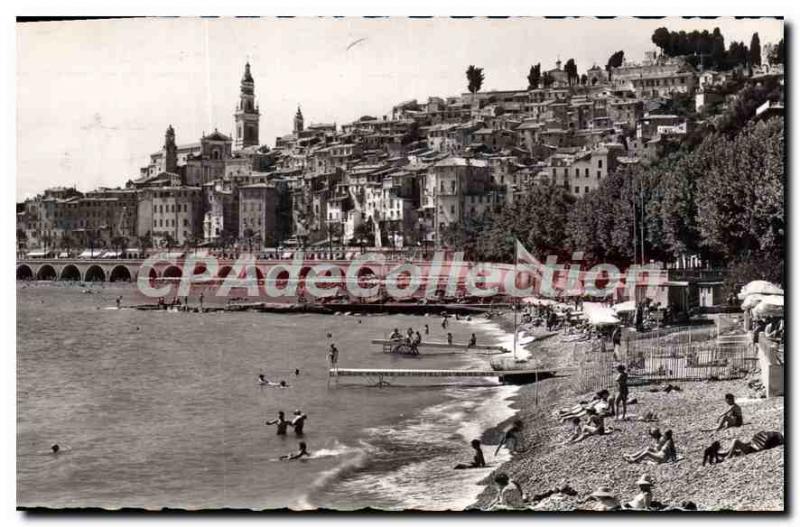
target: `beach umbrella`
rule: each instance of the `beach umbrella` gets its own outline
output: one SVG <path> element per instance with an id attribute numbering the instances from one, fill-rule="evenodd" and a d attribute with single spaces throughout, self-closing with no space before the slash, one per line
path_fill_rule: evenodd
<path id="1" fill-rule="evenodd" d="M 616 315 L 613 309 L 609 308 L 602 308 L 598 309 L 594 309 L 586 314 L 587 319 L 590 324 L 597 326 L 617 325 L 621 323 L 620 319 Z"/>
<path id="2" fill-rule="evenodd" d="M 757 304 L 753 310 L 753 316 L 757 318 L 762 319 L 777 317 L 784 317 L 784 297 L 779 295 L 769 295 L 771 296 L 766 296 Z"/>
<path id="3" fill-rule="evenodd" d="M 615 313 L 620 314 L 618 313 L 636 312 L 636 305 L 635 301 L 625 301 L 627 302 L 618 303 L 612 307 Z"/>
<path id="4" fill-rule="evenodd" d="M 743 300 L 750 295 L 756 294 L 765 295 L 783 295 L 784 291 L 778 286 L 767 281 L 761 280 L 756 280 L 749 283 L 743 287 L 738 295 L 739 300 Z"/>

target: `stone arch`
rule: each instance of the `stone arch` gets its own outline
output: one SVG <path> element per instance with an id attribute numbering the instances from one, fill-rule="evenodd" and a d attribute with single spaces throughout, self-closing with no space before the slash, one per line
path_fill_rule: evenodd
<path id="1" fill-rule="evenodd" d="M 16 274 L 16 280 L 30 280 L 34 278 L 33 270 L 27 264 L 22 264 L 17 267 Z"/>
<path id="2" fill-rule="evenodd" d="M 171 265 L 164 270 L 162 274 L 162 278 L 182 278 L 182 270 L 179 266 Z"/>
<path id="3" fill-rule="evenodd" d="M 101 282 L 106 280 L 106 273 L 103 268 L 98 265 L 92 265 L 87 268 L 84 276 L 84 280 L 88 282 L 92 282 L 99 281 Z"/>
<path id="4" fill-rule="evenodd" d="M 62 268 L 59 278 L 59 280 L 64 281 L 82 281 L 81 273 L 77 266 L 72 264 L 68 264 Z"/>
<path id="5" fill-rule="evenodd" d="M 122 281 L 132 281 L 132 275 L 130 271 L 127 266 L 123 265 L 116 265 L 112 270 L 109 277 L 109 282 Z"/>
<path id="6" fill-rule="evenodd" d="M 53 266 L 49 264 L 43 264 L 38 270 L 36 274 L 36 280 L 56 280 L 57 274 Z"/>

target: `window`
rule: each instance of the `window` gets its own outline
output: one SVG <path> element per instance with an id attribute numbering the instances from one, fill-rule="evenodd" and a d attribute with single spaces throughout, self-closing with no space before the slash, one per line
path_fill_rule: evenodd
<path id="1" fill-rule="evenodd" d="M 453 205 L 451 205 L 450 211 L 451 209 L 451 214 L 455 214 L 455 206 Z"/>
<path id="2" fill-rule="evenodd" d="M 598 170 L 597 173 L 597 179 L 601 179 L 602 175 L 601 176 L 602 172 Z"/>
<path id="3" fill-rule="evenodd" d="M 589 168 L 585 168 L 585 177 L 588 178 L 589 178 Z"/>
<path id="4" fill-rule="evenodd" d="M 586 193 L 590 192 L 589 191 L 589 187 L 587 186 L 585 187 L 584 188 Z"/>
<path id="5" fill-rule="evenodd" d="M 579 168 L 575 168 L 575 176 L 579 178 L 580 172 Z"/>
<path id="6" fill-rule="evenodd" d="M 580 193 L 580 187 L 576 186 L 575 189 L 575 193 L 578 194 Z"/>
<path id="7" fill-rule="evenodd" d="M 602 159 L 598 159 L 598 168 L 602 168 L 603 167 L 603 163 Z"/>

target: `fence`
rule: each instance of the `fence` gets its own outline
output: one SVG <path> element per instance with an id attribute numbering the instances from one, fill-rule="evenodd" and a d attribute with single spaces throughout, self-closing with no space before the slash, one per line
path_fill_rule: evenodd
<path id="1" fill-rule="evenodd" d="M 642 340 L 630 347 L 623 345 L 615 352 L 595 352 L 573 348 L 573 357 L 577 366 L 574 379 L 575 392 L 582 393 L 613 387 L 616 374 L 616 367 L 621 364 L 626 365 L 630 385 L 672 381 L 693 381 L 713 379 L 727 379 L 740 378 L 756 367 L 756 358 L 751 348 L 745 343 L 719 343 L 714 340 L 695 342 L 661 343 L 655 340 L 649 341 Z"/>

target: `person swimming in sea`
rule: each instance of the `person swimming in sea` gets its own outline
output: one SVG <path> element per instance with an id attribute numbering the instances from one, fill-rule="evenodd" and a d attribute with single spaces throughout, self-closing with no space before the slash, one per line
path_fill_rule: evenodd
<path id="1" fill-rule="evenodd" d="M 296 377 L 300 375 L 300 370 L 296 368 L 294 373 Z"/>
<path id="2" fill-rule="evenodd" d="M 453 338 L 452 333 L 447 332 L 447 341 L 448 345 L 452 345 L 453 343 Z"/>
<path id="3" fill-rule="evenodd" d="M 280 457 L 280 459 L 285 460 L 295 460 L 299 459 L 303 457 L 310 457 L 310 453 L 308 452 L 306 442 L 300 442 L 298 446 L 299 446 L 299 451 L 295 453 L 291 453 Z"/>
<path id="4" fill-rule="evenodd" d="M 60 450 L 60 446 L 58 444 L 54 444 L 51 446 L 51 450 L 53 454 L 58 454 Z"/>
<path id="5" fill-rule="evenodd" d="M 258 383 L 261 385 L 269 385 L 271 384 L 269 380 L 265 378 L 264 374 L 259 374 L 258 377 Z"/>
<path id="6" fill-rule="evenodd" d="M 296 409 L 294 413 L 294 417 L 290 424 L 294 429 L 296 436 L 302 436 L 304 432 L 304 425 L 307 418 L 307 415 L 303 413 L 300 409 Z"/>

